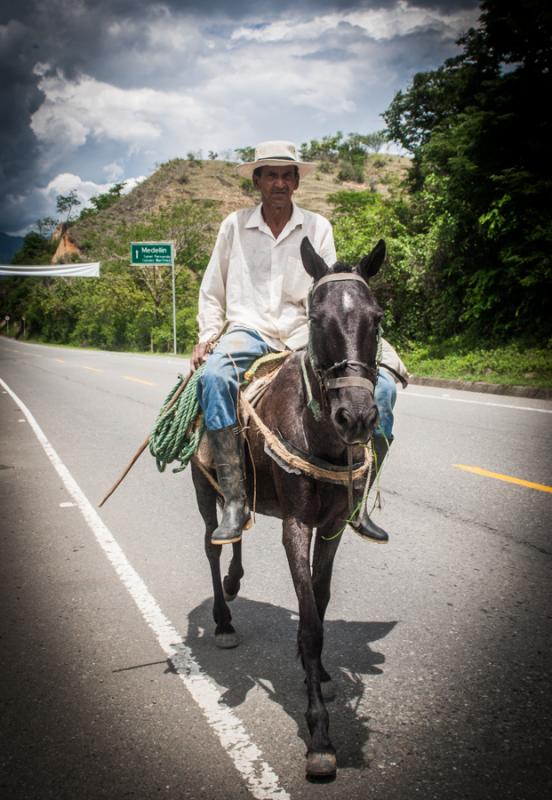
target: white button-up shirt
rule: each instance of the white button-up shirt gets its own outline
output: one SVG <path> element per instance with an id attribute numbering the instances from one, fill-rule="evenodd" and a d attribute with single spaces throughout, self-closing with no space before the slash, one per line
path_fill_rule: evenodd
<path id="1" fill-rule="evenodd" d="M 331 266 L 336 262 L 336 254 L 331 225 L 324 217 L 293 205 L 292 217 L 276 239 L 257 205 L 231 213 L 222 223 L 214 249 L 200 287 L 198 321 L 200 342 L 205 342 L 220 331 L 226 319 L 233 326 L 240 325 L 257 331 L 268 344 L 276 350 L 297 349 L 305 346 L 308 339 L 306 301 L 312 279 L 305 270 L 300 255 L 300 243 L 306 235 L 317 253 Z"/>

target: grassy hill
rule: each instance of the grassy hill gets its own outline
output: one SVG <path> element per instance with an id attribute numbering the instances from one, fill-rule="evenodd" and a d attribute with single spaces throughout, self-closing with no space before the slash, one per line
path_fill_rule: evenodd
<path id="1" fill-rule="evenodd" d="M 258 198 L 251 181 L 238 176 L 234 162 L 173 159 L 163 165 L 127 195 L 108 197 L 109 205 L 98 210 L 86 209 L 78 220 L 66 227 L 62 226 L 54 260 L 59 261 L 101 261 L 101 279 L 83 282 L 59 281 L 51 286 L 41 286 L 34 300 L 32 319 L 29 300 L 21 301 L 35 332 L 46 340 L 115 349 L 171 351 L 173 343 L 172 314 L 172 273 L 171 269 L 130 266 L 130 242 L 174 240 L 176 247 L 175 281 L 177 338 L 179 348 L 186 349 L 195 341 L 198 290 L 203 271 L 208 262 L 220 222 L 232 210 L 257 204 Z M 329 215 L 332 209 L 327 196 L 344 189 L 378 191 L 382 193 L 398 192 L 409 163 L 407 159 L 389 156 L 371 156 L 365 166 L 365 183 L 346 183 L 337 178 L 337 167 L 318 168 L 303 181 L 296 196 L 299 205 Z"/>
<path id="2" fill-rule="evenodd" d="M 69 237 L 78 247 L 84 259 L 96 260 L 106 258 L 105 243 L 139 230 L 139 225 L 157 218 L 160 224 L 159 238 L 171 237 L 171 211 L 191 202 L 206 210 L 209 222 L 204 232 L 207 236 L 209 247 L 213 243 L 218 222 L 231 211 L 258 203 L 258 195 L 249 182 L 238 175 L 234 163 L 217 160 L 205 161 L 174 159 L 159 166 L 153 174 L 109 208 L 83 218 L 70 226 Z M 338 180 L 336 166 L 329 172 L 322 170 L 319 164 L 314 172 L 302 180 L 295 197 L 298 204 L 310 210 L 329 215 L 332 209 L 327 196 L 339 190 L 373 190 L 386 194 L 398 190 L 410 163 L 407 158 L 380 154 L 368 156 L 364 183 L 345 182 Z"/>

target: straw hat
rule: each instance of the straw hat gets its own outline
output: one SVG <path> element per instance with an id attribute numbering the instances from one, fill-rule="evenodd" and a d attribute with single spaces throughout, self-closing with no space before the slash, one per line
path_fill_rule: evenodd
<path id="1" fill-rule="evenodd" d="M 238 166 L 237 170 L 239 174 L 245 177 L 252 178 L 253 173 L 256 168 L 264 166 L 284 166 L 291 163 L 297 166 L 299 170 L 300 177 L 303 177 L 314 169 L 315 165 L 311 163 L 306 163 L 299 160 L 295 146 L 292 142 L 286 141 L 267 141 L 257 145 L 253 162 L 247 162 Z"/>

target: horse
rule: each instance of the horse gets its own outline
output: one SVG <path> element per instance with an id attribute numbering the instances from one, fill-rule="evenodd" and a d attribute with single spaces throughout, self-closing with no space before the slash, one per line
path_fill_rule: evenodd
<path id="1" fill-rule="evenodd" d="M 377 422 L 377 408 L 374 402 L 379 326 L 383 313 L 367 283 L 378 271 L 385 257 L 385 244 L 382 239 L 356 267 L 341 262 L 328 266 L 305 237 L 301 244 L 302 265 L 313 280 L 307 304 L 309 334 L 307 348 L 289 355 L 255 408 L 257 416 L 292 451 L 303 454 L 310 463 L 346 470 L 363 461 L 365 450 Z M 324 701 L 335 695 L 332 680 L 322 663 L 324 617 L 329 602 L 333 562 L 350 510 L 351 492 L 346 483 L 327 483 L 309 474 L 287 471 L 265 445 L 265 436 L 252 417 L 246 432 L 248 457 L 246 467 L 248 490 L 251 499 L 254 473 L 256 512 L 282 519 L 283 542 L 299 606 L 298 651 L 304 669 L 308 700 L 306 719 L 310 735 L 307 752 L 306 771 L 308 778 L 329 778 L 336 774 L 336 752 L 329 736 L 329 715 Z M 211 535 L 217 526 L 217 492 L 204 473 L 192 461 L 192 474 L 198 506 L 205 524 L 205 549 L 210 565 L 214 595 L 213 608 L 216 646 L 227 648 L 239 645 L 228 604 L 238 594 L 243 573 L 241 542 L 235 542 L 227 576 L 221 581 L 220 558 L 222 546 L 210 543 Z M 314 547 L 311 570 L 310 555 L 314 531 Z"/>

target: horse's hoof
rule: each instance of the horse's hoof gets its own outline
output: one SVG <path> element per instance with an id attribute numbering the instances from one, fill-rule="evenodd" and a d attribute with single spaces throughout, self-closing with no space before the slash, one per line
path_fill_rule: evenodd
<path id="1" fill-rule="evenodd" d="M 215 635 L 215 643 L 218 648 L 225 649 L 229 649 L 237 647 L 241 643 L 238 635 L 235 631 L 230 633 L 221 633 Z"/>
<path id="2" fill-rule="evenodd" d="M 332 753 L 318 753 L 315 752 L 307 754 L 306 773 L 307 777 L 333 777 L 336 773 L 336 756 Z"/>
<path id="3" fill-rule="evenodd" d="M 322 697 L 325 702 L 332 701 L 336 698 L 336 688 L 334 683 L 330 678 L 329 680 L 320 682 Z"/>

